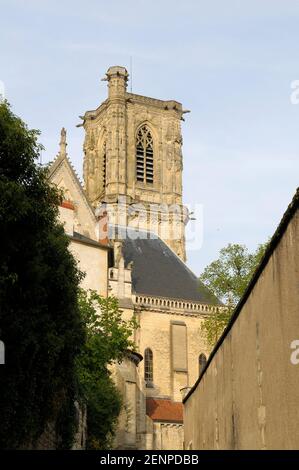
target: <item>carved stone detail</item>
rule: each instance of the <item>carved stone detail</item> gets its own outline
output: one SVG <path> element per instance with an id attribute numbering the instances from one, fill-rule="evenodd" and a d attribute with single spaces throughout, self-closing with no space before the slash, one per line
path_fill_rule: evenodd
<path id="1" fill-rule="evenodd" d="M 125 68 L 117 66 L 109 69 L 104 80 L 108 80 L 109 98 L 95 110 L 86 112 L 83 118 L 83 124 L 86 134 L 84 145 L 84 177 L 86 192 L 92 205 L 96 206 L 103 201 L 115 201 L 121 196 L 131 197 L 133 202 L 137 196 L 141 204 L 182 204 L 182 140 L 180 122 L 183 113 L 181 104 L 173 100 L 165 101 L 126 92 L 128 74 Z M 153 162 L 154 174 L 153 181 L 149 178 L 143 182 L 137 175 L 136 134 L 141 125 L 148 126 L 153 137 Z M 164 238 L 165 242 L 183 259 L 185 259 L 185 243 L 183 238 L 179 240 L 168 240 Z M 106 129 L 105 136 L 105 160 L 102 153 L 103 133 L 104 127 Z M 184 235 L 184 223 L 182 222 L 182 232 Z M 102 176 L 105 172 L 105 184 Z"/>

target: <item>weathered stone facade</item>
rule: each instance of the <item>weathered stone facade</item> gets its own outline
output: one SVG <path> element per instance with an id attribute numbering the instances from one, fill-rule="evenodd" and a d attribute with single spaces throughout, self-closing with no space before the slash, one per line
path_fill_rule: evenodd
<path id="1" fill-rule="evenodd" d="M 181 258 L 185 260 L 184 228 L 188 218 L 187 210 L 182 205 L 182 139 L 180 122 L 184 112 L 181 104 L 175 101 L 164 101 L 126 92 L 128 73 L 124 67 L 109 67 L 105 78 L 108 82 L 109 96 L 96 110 L 85 112 L 83 124 L 86 133 L 84 145 L 84 179 L 87 197 L 94 207 L 104 202 L 109 203 L 111 208 L 110 222 L 127 225 L 136 217 L 136 212 L 145 214 L 139 218 L 139 228 L 149 229 L 161 234 L 165 231 L 167 235 L 161 236 Z M 138 179 L 136 145 L 137 133 L 144 125 L 149 130 L 152 140 L 152 152 L 151 177 L 149 181 Z M 121 200 L 133 210 L 125 210 L 125 220 L 115 217 L 117 204 Z M 173 204 L 173 210 L 170 215 L 166 209 Z M 179 235 L 172 237 L 175 230 Z"/>
<path id="2" fill-rule="evenodd" d="M 185 244 L 184 231 L 188 216 L 182 205 L 182 142 L 180 121 L 184 112 L 180 103 L 173 101 L 163 101 L 126 92 L 127 72 L 123 67 L 110 67 L 106 75 L 110 95 L 96 110 L 86 112 L 82 119 L 86 135 L 84 145 L 84 190 L 76 176 L 66 155 L 65 136 L 63 132 L 60 153 L 50 169 L 50 179 L 65 191 L 65 203 L 59 212 L 71 239 L 71 249 L 86 274 L 83 287 L 95 289 L 103 295 L 116 295 L 125 319 L 135 315 L 139 326 L 135 332 L 136 353 L 130 353 L 123 363 L 115 365 L 113 375 L 124 397 L 125 407 L 120 417 L 115 443 L 117 449 L 181 449 L 183 445 L 182 397 L 199 375 L 199 354 L 209 355 L 199 329 L 203 319 L 213 311 L 222 307 L 185 265 Z M 109 233 L 109 245 L 99 242 L 99 223 L 105 226 L 132 226 L 150 235 L 148 239 L 140 241 L 122 239 Z M 137 211 L 145 213 L 136 227 L 132 223 Z M 166 211 L 169 206 L 176 205 L 177 216 Z M 169 229 L 164 237 L 163 226 Z M 155 225 L 150 220 L 154 212 Z M 178 229 L 176 238 L 172 232 Z M 105 204 L 105 212 L 100 210 Z"/>
<path id="3" fill-rule="evenodd" d="M 107 254 L 108 250 L 108 246 L 98 241 L 96 234 L 96 228 L 97 220 L 92 207 L 86 197 L 80 182 L 67 156 L 66 150 L 65 131 L 63 128 L 59 152 L 50 169 L 50 181 L 63 191 L 65 199 L 59 209 L 60 220 L 63 222 L 65 230 L 70 239 L 70 250 L 78 261 L 80 269 L 85 273 L 85 277 L 82 282 L 82 287 L 86 289 L 94 289 L 103 296 L 107 296 L 107 282 L 108 260 Z"/>

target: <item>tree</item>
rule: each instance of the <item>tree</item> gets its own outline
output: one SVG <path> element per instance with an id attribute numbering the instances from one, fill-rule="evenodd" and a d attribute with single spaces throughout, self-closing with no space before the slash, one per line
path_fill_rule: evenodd
<path id="1" fill-rule="evenodd" d="M 75 424 L 74 400 L 76 393 L 76 380 L 75 359 L 84 341 L 84 330 L 81 322 L 77 297 L 81 276 L 74 259 L 68 249 L 68 239 L 61 225 L 57 222 L 58 206 L 61 201 L 60 193 L 48 184 L 47 170 L 37 164 L 42 146 L 37 141 L 39 132 L 28 128 L 22 120 L 13 114 L 7 102 L 1 102 L 0 107 L 0 219 L 1 233 L 0 256 L 0 338 L 6 345 L 6 364 L 1 368 L 0 385 L 1 394 L 0 417 L 0 447 L 12 449 L 33 446 L 49 422 L 55 422 L 60 440 L 57 446 L 70 448 Z"/>
<path id="2" fill-rule="evenodd" d="M 128 349 L 134 349 L 134 344 L 131 339 L 137 324 L 135 318 L 125 321 L 122 317 L 122 312 L 119 308 L 118 300 L 114 297 L 103 298 L 94 291 L 90 290 L 87 292 L 82 289 L 79 296 L 79 305 L 86 332 L 86 340 L 85 345 L 80 355 L 77 359 L 77 371 L 82 401 L 87 407 L 87 449 L 106 449 L 111 446 L 117 420 L 122 404 L 122 399 L 111 377 L 110 366 L 116 361 L 122 361 Z"/>
<path id="3" fill-rule="evenodd" d="M 205 338 L 208 348 L 212 348 L 217 342 L 223 332 L 229 321 L 231 317 L 231 313 L 232 313 L 230 309 L 226 308 L 226 309 L 215 312 L 210 313 L 208 318 L 204 320 L 201 326 L 201 330 Z"/>
<path id="4" fill-rule="evenodd" d="M 214 293 L 214 295 L 223 302 L 226 309 L 219 309 L 219 311 L 212 314 L 203 322 L 202 329 L 209 347 L 211 347 L 217 342 L 228 322 L 234 309 L 244 292 L 267 247 L 267 243 L 258 246 L 255 252 L 251 253 L 245 245 L 233 244 L 228 244 L 228 246 L 220 250 L 220 254 L 219 258 L 206 267 L 199 279 Z"/>

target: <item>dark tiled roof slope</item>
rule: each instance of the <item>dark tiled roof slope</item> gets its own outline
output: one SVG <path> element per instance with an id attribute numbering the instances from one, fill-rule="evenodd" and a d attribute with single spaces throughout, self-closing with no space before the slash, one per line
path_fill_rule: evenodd
<path id="1" fill-rule="evenodd" d="M 118 227 L 118 230 L 126 231 L 126 236 L 123 235 L 123 253 L 126 266 L 133 261 L 132 276 L 132 282 L 134 293 L 141 294 L 200 302 L 208 304 L 221 305 L 217 298 L 203 285 L 195 275 L 177 255 L 158 237 L 149 232 L 134 231 L 131 229 L 122 228 Z"/>
<path id="2" fill-rule="evenodd" d="M 92 245 L 99 248 L 99 247 L 107 249 L 109 249 L 109 246 L 105 244 L 99 242 L 88 237 L 77 232 L 73 232 L 73 235 L 70 235 L 70 238 L 77 241 L 81 242 L 85 244 Z"/>

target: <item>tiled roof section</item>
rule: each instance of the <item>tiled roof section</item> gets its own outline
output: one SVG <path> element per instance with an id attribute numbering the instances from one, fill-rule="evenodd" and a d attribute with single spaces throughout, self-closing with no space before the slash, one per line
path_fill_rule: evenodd
<path id="1" fill-rule="evenodd" d="M 73 202 L 71 201 L 65 200 L 64 199 L 60 205 L 61 207 L 66 208 L 71 210 L 75 210 L 73 209 L 75 208 Z"/>
<path id="2" fill-rule="evenodd" d="M 178 402 L 174 402 L 168 399 L 146 398 L 146 414 L 154 421 L 164 422 L 183 423 L 183 407 L 182 403 Z"/>
<path id="3" fill-rule="evenodd" d="M 150 232 L 138 231 L 125 227 L 118 226 L 117 233 L 123 240 L 123 253 L 126 266 L 133 261 L 132 272 L 132 282 L 133 290 L 136 294 L 140 294 L 177 299 L 182 299 L 206 304 L 221 305 L 217 298 L 213 295 L 178 256 L 157 236 Z M 110 229 L 115 227 L 111 226 Z"/>
<path id="4" fill-rule="evenodd" d="M 70 236 L 70 238 L 76 241 L 83 243 L 87 245 L 94 246 L 98 248 L 102 248 L 109 249 L 109 246 L 105 244 L 103 244 L 97 241 L 90 238 L 79 233 L 74 231 L 72 236 Z"/>

